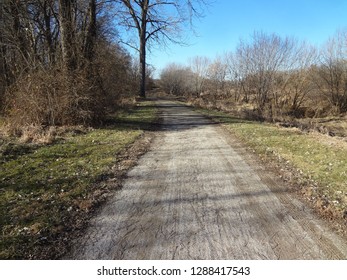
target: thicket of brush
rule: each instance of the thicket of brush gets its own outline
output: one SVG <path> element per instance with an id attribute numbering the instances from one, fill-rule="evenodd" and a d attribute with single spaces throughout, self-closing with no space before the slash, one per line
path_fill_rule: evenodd
<path id="1" fill-rule="evenodd" d="M 21 1 L 9 0 L 0 3 L 0 113 L 5 119 L 10 133 L 20 134 L 23 129 L 28 126 L 37 126 L 46 127 L 60 125 L 88 125 L 101 123 L 108 112 L 119 106 L 123 97 L 132 98 L 137 92 L 137 85 L 139 81 L 138 68 L 129 54 L 110 39 L 115 34 L 111 27 L 111 17 L 108 13 L 108 4 L 92 0 L 86 1 L 37 1 Z"/>
<path id="2" fill-rule="evenodd" d="M 320 49 L 315 48 L 305 43 L 288 37 L 283 38 L 275 34 L 267 34 L 260 32 L 255 32 L 249 41 L 241 41 L 235 50 L 213 60 L 203 57 L 196 57 L 191 60 L 188 66 L 173 64 L 168 65 L 161 73 L 161 85 L 167 93 L 186 96 L 193 102 L 204 107 L 212 107 L 228 111 L 239 110 L 245 117 L 275 121 L 290 120 L 296 118 L 308 118 L 332 116 L 337 116 L 347 113 L 347 30 L 339 32 Z"/>

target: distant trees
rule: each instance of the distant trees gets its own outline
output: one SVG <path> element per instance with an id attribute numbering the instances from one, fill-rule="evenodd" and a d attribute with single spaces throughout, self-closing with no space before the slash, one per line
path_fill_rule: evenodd
<path id="1" fill-rule="evenodd" d="M 166 66 L 162 71 L 160 77 L 161 86 L 167 93 L 175 95 L 183 95 L 188 92 L 194 91 L 194 85 L 192 82 L 195 78 L 191 70 L 187 67 L 173 63 Z"/>
<path id="2" fill-rule="evenodd" d="M 287 37 L 281 37 L 275 34 L 268 34 L 261 32 L 255 32 L 249 40 L 240 40 L 236 50 L 227 53 L 212 60 L 205 57 L 195 57 L 189 60 L 190 75 L 180 75 L 183 84 L 191 86 L 185 88 L 184 95 L 197 98 L 210 105 L 223 107 L 236 105 L 240 107 L 244 106 L 259 116 L 271 120 L 285 117 L 320 116 L 327 114 L 339 114 L 347 112 L 347 33 L 345 29 L 337 33 L 322 49 L 318 50 L 306 43 Z M 165 68 L 162 77 L 168 80 L 175 72 Z M 180 66 L 182 74 L 182 69 L 189 70 L 183 66 Z"/>

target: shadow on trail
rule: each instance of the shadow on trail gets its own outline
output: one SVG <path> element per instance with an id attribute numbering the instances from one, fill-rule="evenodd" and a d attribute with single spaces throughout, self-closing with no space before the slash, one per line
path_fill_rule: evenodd
<path id="1" fill-rule="evenodd" d="M 166 197 L 154 199 L 150 197 L 144 197 L 140 200 L 132 204 L 133 209 L 149 209 L 156 206 L 165 204 L 172 205 L 172 207 L 177 207 L 177 205 L 194 204 L 205 204 L 209 201 L 211 202 L 215 202 L 212 207 L 220 208 L 220 203 L 225 204 L 225 208 L 235 203 L 231 202 L 234 200 L 240 201 L 240 199 L 247 198 L 244 202 L 251 203 L 253 201 L 257 201 L 257 198 L 262 197 L 269 197 L 269 204 L 274 198 L 274 194 L 284 194 L 292 192 L 287 189 L 279 189 L 277 190 L 269 190 L 249 191 L 245 191 L 237 193 L 221 194 L 223 195 L 202 193 L 203 194 L 192 194 L 186 195 L 183 193 L 179 196 L 171 198 Z M 125 211 L 118 210 L 118 214 L 122 214 L 126 213 L 130 209 L 122 209 Z"/>
<path id="2" fill-rule="evenodd" d="M 195 111 L 193 107 L 182 103 L 178 103 L 174 100 L 166 99 L 155 99 L 156 103 L 155 105 L 151 104 L 141 104 L 141 108 L 136 108 L 136 110 L 150 110 L 155 109 L 159 110 L 157 119 L 155 120 L 141 116 L 134 116 L 131 120 L 127 119 L 120 119 L 116 122 L 112 121 L 111 125 L 116 125 L 115 129 L 126 129 L 131 128 L 140 129 L 146 131 L 178 131 L 207 126 L 214 126 L 222 124 L 241 123 L 247 122 L 246 120 L 231 116 L 217 116 L 213 119 L 210 117 L 206 116 L 199 112 Z"/>
<path id="3" fill-rule="evenodd" d="M 172 131 L 184 130 L 189 129 L 207 126 L 208 125 L 216 126 L 217 125 L 223 124 L 238 123 L 245 122 L 245 120 L 230 116 L 217 116 L 216 119 L 211 119 L 213 118 L 204 115 L 199 112 L 194 111 L 194 108 L 187 105 L 169 102 L 165 103 L 160 103 L 157 107 L 160 111 L 161 120 L 166 120 L 162 124 L 159 130 Z"/>

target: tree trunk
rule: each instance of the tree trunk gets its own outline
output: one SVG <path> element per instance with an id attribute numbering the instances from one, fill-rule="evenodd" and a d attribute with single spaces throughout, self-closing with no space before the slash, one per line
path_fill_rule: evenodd
<path id="1" fill-rule="evenodd" d="M 27 46 L 28 44 L 26 43 L 25 36 L 22 29 L 20 19 L 20 11 L 21 5 L 20 1 L 16 0 L 10 2 L 11 14 L 13 18 L 13 29 L 15 33 L 15 37 L 16 37 L 20 52 L 25 61 L 25 63 L 27 63 L 29 54 L 28 53 Z"/>
<path id="2" fill-rule="evenodd" d="M 45 1 L 43 4 L 43 11 L 44 21 L 45 27 L 44 34 L 46 41 L 48 52 L 48 60 L 50 65 L 53 65 L 55 60 L 55 50 L 53 44 L 52 32 L 51 27 L 51 11 L 49 6 L 47 2 Z"/>
<path id="3" fill-rule="evenodd" d="M 147 22 L 148 4 L 148 0 L 144 0 L 142 4 L 141 19 L 141 27 L 139 31 L 140 39 L 140 67 L 141 72 L 140 91 L 140 97 L 146 98 L 146 44 L 147 40 L 146 36 L 147 30 Z"/>
<path id="4" fill-rule="evenodd" d="M 143 43 L 141 38 L 140 55 L 140 65 L 141 71 L 140 90 L 140 97 L 146 98 L 146 46 L 144 42 Z"/>
<path id="5" fill-rule="evenodd" d="M 92 62 L 92 61 L 94 57 L 94 47 L 97 34 L 96 25 L 96 1 L 94 0 L 90 0 L 89 3 L 88 18 L 89 16 L 89 23 L 87 27 L 86 34 L 84 50 L 84 57 L 89 61 L 87 62 Z"/>
<path id="6" fill-rule="evenodd" d="M 67 72 L 71 72 L 76 69 L 76 55 L 74 51 L 74 37 L 73 14 L 73 7 L 76 0 L 59 0 L 59 7 L 60 13 L 59 11 L 60 29 L 61 39 L 62 55 L 64 67 Z"/>
<path id="7" fill-rule="evenodd" d="M 2 101 L 2 97 L 4 93 L 5 89 L 6 80 L 6 59 L 5 61 L 6 49 L 4 43 L 3 34 L 3 30 L 0 29 L 0 113 L 1 111 L 1 107 L 3 103 Z M 4 26 L 3 11 L 3 5 L 4 5 L 1 1 L 0 6 L 0 23 L 3 27 Z"/>

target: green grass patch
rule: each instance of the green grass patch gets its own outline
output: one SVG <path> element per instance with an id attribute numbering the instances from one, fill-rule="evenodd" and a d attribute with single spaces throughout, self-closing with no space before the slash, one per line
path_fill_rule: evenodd
<path id="1" fill-rule="evenodd" d="M 282 128 L 272 124 L 258 122 L 245 120 L 234 117 L 222 112 L 202 109 L 200 112 L 211 117 L 217 121 L 224 124 L 235 135 L 259 154 L 271 160 L 275 159 L 284 164 L 288 164 L 299 174 L 304 183 L 312 183 L 316 186 L 314 191 L 317 196 L 322 197 L 334 205 L 335 208 L 343 213 L 347 210 L 347 146 L 343 144 L 341 145 L 335 145 L 326 141 L 326 136 L 319 136 L 309 133 L 305 133 L 299 130 Z"/>
<path id="2" fill-rule="evenodd" d="M 6 153 L 0 154 L 0 259 L 14 259 L 41 258 L 40 251 L 54 246 L 58 235 L 69 223 L 69 219 L 74 219 L 76 213 L 86 211 L 91 204 L 91 192 L 95 191 L 92 186 L 107 176 L 116 160 L 119 152 L 138 138 L 144 130 L 149 129 L 156 118 L 156 109 L 147 101 L 132 110 L 121 112 L 110 117 L 105 128 L 91 129 L 85 133 L 74 135 L 68 135 L 57 143 L 33 148 L 23 148 L 23 144 L 12 144 L 11 150 L 6 146 Z M 45 257 L 54 258 L 53 248 L 51 253 L 45 252 Z"/>

